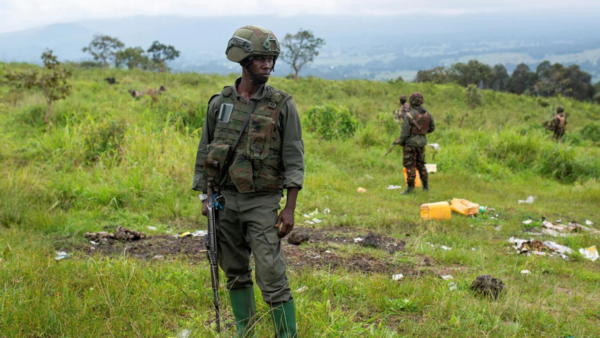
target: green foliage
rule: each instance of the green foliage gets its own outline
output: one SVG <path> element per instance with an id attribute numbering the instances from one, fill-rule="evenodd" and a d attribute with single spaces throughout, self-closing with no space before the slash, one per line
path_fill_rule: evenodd
<path id="1" fill-rule="evenodd" d="M 472 84 L 467 87 L 466 92 L 466 101 L 468 105 L 472 109 L 481 105 L 483 96 L 479 90 L 476 85 Z"/>
<path id="2" fill-rule="evenodd" d="M 117 120 L 109 120 L 97 124 L 93 123 L 91 124 L 86 133 L 84 140 L 86 161 L 90 162 L 94 162 L 99 160 L 101 156 L 115 157 L 119 157 L 121 153 L 123 141 L 127 130 L 126 122 Z"/>
<path id="3" fill-rule="evenodd" d="M 304 65 L 314 61 L 314 57 L 319 55 L 319 50 L 326 42 L 321 38 L 316 38 L 312 32 L 308 30 L 304 30 L 300 29 L 296 34 L 287 33 L 281 43 L 283 49 L 280 56 L 281 60 L 289 64 L 295 70 L 294 80 L 297 80 L 298 74 Z"/>
<path id="4" fill-rule="evenodd" d="M 163 44 L 158 41 L 154 41 L 147 51 L 147 53 L 151 55 L 151 59 L 153 62 L 153 66 L 161 72 L 165 72 L 168 68 L 165 62 L 177 59 L 180 55 L 180 51 L 176 50 L 174 46 L 168 45 Z"/>
<path id="5" fill-rule="evenodd" d="M 313 132 L 318 135 L 320 139 L 328 140 L 340 138 L 344 139 L 353 136 L 358 126 L 358 122 L 350 113 L 347 107 L 346 107 L 328 103 L 322 106 L 313 107 L 307 110 L 306 115 L 303 122 L 308 131 Z"/>
<path id="6" fill-rule="evenodd" d="M 130 69 L 147 69 L 149 63 L 149 59 L 144 50 L 140 47 L 129 47 L 124 50 L 120 50 L 115 53 L 115 65 L 118 69 L 122 64 L 126 65 Z"/>
<path id="7" fill-rule="evenodd" d="M 593 122 L 591 122 L 587 124 L 580 130 L 580 133 L 583 139 L 588 140 L 595 142 L 600 142 L 600 124 Z"/>
<path id="8" fill-rule="evenodd" d="M 119 39 L 105 35 L 95 35 L 90 43 L 90 44 L 82 49 L 83 53 L 88 53 L 92 56 L 94 61 L 98 61 L 102 63 L 107 69 L 109 66 L 109 61 L 116 59 L 117 52 L 125 46 Z"/>

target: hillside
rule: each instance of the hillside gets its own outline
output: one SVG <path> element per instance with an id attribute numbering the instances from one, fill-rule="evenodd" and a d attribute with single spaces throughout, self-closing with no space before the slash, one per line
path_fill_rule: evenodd
<path id="1" fill-rule="evenodd" d="M 592 337 L 600 335 L 600 265 L 581 257 L 577 249 L 600 244 L 599 237 L 587 233 L 566 237 L 527 234 L 543 220 L 593 221 L 600 230 L 600 149 L 598 137 L 600 106 L 555 97 L 541 102 L 536 98 L 484 91 L 482 106 L 468 109 L 463 88 L 453 85 L 374 82 L 362 80 L 332 81 L 308 77 L 294 81 L 275 77 L 268 83 L 292 94 L 303 119 L 310 108 L 327 104 L 337 110 L 347 107 L 358 123 L 354 136 L 326 141 L 304 127 L 306 177 L 296 213 L 297 230 L 310 231 L 313 239 L 299 247 L 284 245 L 297 307 L 300 334 L 304 337 L 564 337 Z M 55 122 L 47 131 L 43 123 L 45 104 L 40 92 L 16 92 L 0 86 L 0 240 L 0 337 L 132 336 L 149 337 L 175 336 L 184 329 L 192 331 L 190 337 L 215 337 L 209 272 L 197 238 L 172 238 L 172 234 L 207 229 L 196 194 L 191 189 L 194 158 L 209 97 L 234 81 L 236 76 L 134 72 L 115 70 L 75 70 L 72 95 L 54 106 Z M 400 130 L 392 116 L 399 95 L 421 90 L 437 124 L 436 132 L 427 138 L 441 147 L 434 160 L 432 148 L 427 148 L 428 162 L 437 164 L 439 172 L 430 176 L 431 192 L 404 197 L 399 190 L 387 190 L 388 185 L 404 185 L 400 148 L 383 157 Z M 493 209 L 474 219 L 453 213 L 451 221 L 421 221 L 419 205 L 462 197 Z M 511 236 L 557 242 L 574 250 L 567 261 L 559 257 L 517 255 L 508 240 Z M 113 230 L 118 225 L 150 235 L 139 243 L 93 245 L 82 236 L 89 231 Z M 469 289 L 472 280 L 484 273 L 501 279 L 506 287 L 497 301 L 475 296 Z M 542 125 L 560 104 L 569 116 L 565 144 L 554 144 Z M 399 244 L 392 250 L 354 245 L 353 237 L 365 237 L 371 230 L 385 242 Z M 265 304 L 258 300 L 258 337 L 269 336 L 272 328 Z M 154 88 L 164 85 L 168 91 L 156 99 L 147 96 L 135 101 L 126 90 Z M 229 328 L 233 324 L 225 289 L 221 289 L 224 319 Z M 67 251 L 72 259 L 55 261 L 56 251 Z M 113 75 L 119 83 L 112 86 L 102 80 Z M 530 195 L 535 197 L 534 204 L 518 204 Z M 27 66 L 0 64 L 0 70 Z M 392 274 L 403 273 L 401 281 L 392 281 Z M 442 275 L 453 275 L 453 281 L 442 280 Z M 358 186 L 367 189 L 364 194 L 357 193 Z"/>

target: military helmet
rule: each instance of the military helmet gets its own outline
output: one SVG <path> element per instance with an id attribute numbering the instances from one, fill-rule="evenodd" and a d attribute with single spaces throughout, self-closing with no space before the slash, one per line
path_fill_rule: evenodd
<path id="1" fill-rule="evenodd" d="M 401 95 L 399 98 L 400 101 L 407 101 L 407 99 L 406 95 Z"/>
<path id="2" fill-rule="evenodd" d="M 558 108 L 557 106 L 557 113 L 561 113 L 565 111 L 564 110 L 563 108 L 559 106 Z"/>
<path id="3" fill-rule="evenodd" d="M 246 26 L 237 30 L 229 41 L 226 50 L 226 55 L 229 60 L 238 63 L 250 56 L 272 56 L 276 59 L 280 53 L 280 46 L 276 37 L 273 32 L 265 28 L 257 26 Z"/>
<path id="4" fill-rule="evenodd" d="M 419 92 L 414 92 L 414 93 L 410 95 L 410 97 L 409 101 L 411 106 L 419 106 L 423 104 L 424 103 L 424 99 L 423 95 Z"/>

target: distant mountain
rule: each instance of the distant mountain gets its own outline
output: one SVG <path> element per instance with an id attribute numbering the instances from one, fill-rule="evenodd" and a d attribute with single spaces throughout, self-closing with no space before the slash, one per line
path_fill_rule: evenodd
<path id="1" fill-rule="evenodd" d="M 240 71 L 238 66 L 226 60 L 224 53 L 226 43 L 236 29 L 247 24 L 258 24 L 272 29 L 280 38 L 301 28 L 308 29 L 326 40 L 326 45 L 315 62 L 302 71 L 300 75 L 312 75 L 329 79 L 362 78 L 385 80 L 402 76 L 409 80 L 420 70 L 476 58 L 491 65 L 502 63 L 511 71 L 517 64 L 524 62 L 534 67 L 543 60 L 568 64 L 578 63 L 598 80 L 600 76 L 600 37 L 596 34 L 600 29 L 600 20 L 591 16 L 580 15 L 576 18 L 563 17 L 559 14 L 518 15 L 432 16 L 388 17 L 296 16 L 292 17 L 254 16 L 243 17 L 195 18 L 169 16 L 120 18 L 60 24 L 29 30 L 0 34 L 0 60 L 37 62 L 44 48 L 52 48 L 61 59 L 77 61 L 89 59 L 81 50 L 91 39 L 95 32 L 118 37 L 127 45 L 147 48 L 154 40 L 173 45 L 182 52 L 181 57 L 170 65 L 175 71 L 190 71 L 214 73 L 228 73 Z M 292 71 L 289 66 L 280 61 L 277 65 L 276 74 L 282 76 Z"/>

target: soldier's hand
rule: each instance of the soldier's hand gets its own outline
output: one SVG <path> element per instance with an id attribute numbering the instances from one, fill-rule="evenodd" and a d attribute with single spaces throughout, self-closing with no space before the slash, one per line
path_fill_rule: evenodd
<path id="1" fill-rule="evenodd" d="M 202 215 L 205 216 L 209 215 L 208 214 L 208 199 L 207 199 L 203 201 L 202 211 Z"/>
<path id="2" fill-rule="evenodd" d="M 399 137 L 392 143 L 395 144 L 399 144 L 400 142 L 400 137 Z"/>
<path id="3" fill-rule="evenodd" d="M 288 208 L 284 208 L 280 213 L 276 222 L 275 227 L 280 228 L 280 230 L 278 234 L 279 238 L 283 238 L 289 234 L 292 230 L 294 226 L 294 211 Z"/>

